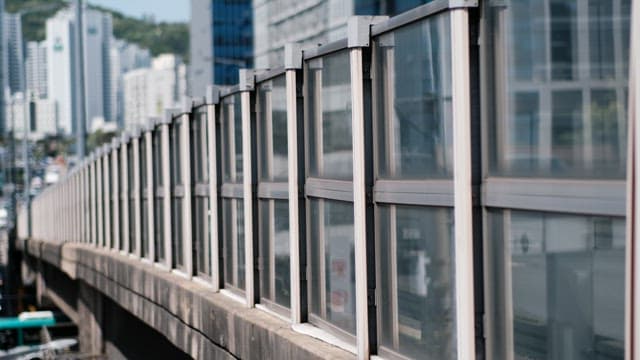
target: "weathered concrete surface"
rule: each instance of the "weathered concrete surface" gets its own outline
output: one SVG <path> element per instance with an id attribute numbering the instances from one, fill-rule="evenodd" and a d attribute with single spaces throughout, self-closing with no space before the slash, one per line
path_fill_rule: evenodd
<path id="1" fill-rule="evenodd" d="M 249 309 L 237 302 L 202 285 L 118 252 L 75 243 L 55 244 L 29 239 L 21 248 L 30 256 L 41 260 L 61 270 L 72 279 L 86 284 L 107 297 L 164 336 L 177 347 L 194 358 L 209 359 L 354 359 L 354 355 L 337 347 L 291 330 L 289 323 L 258 309 Z M 47 287 L 56 287 L 55 283 L 47 283 Z M 90 300 L 91 296 L 79 291 Z M 92 319 L 98 323 L 102 319 Z"/>

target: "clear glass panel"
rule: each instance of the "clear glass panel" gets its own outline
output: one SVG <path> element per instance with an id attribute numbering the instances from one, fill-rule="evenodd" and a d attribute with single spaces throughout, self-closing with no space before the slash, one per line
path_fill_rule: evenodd
<path id="1" fill-rule="evenodd" d="M 118 173 L 119 177 L 118 181 L 119 185 L 119 214 L 119 239 L 120 241 L 119 246 L 119 250 L 124 251 L 125 249 L 125 239 L 127 233 L 128 235 L 128 230 L 125 226 L 125 208 L 127 208 L 128 200 L 128 195 L 124 186 L 127 179 L 127 169 L 123 161 L 122 150 L 118 148 L 117 152 L 119 171 Z M 88 194 L 88 201 L 90 197 L 90 192 Z"/>
<path id="2" fill-rule="evenodd" d="M 149 252 L 149 233 L 148 208 L 149 204 L 147 198 L 147 188 L 148 190 L 147 181 L 148 178 L 147 173 L 147 159 L 146 138 L 145 134 L 142 134 L 139 142 L 139 165 L 140 187 L 139 191 L 140 195 L 141 203 L 141 253 L 142 257 L 147 257 Z"/>
<path id="3" fill-rule="evenodd" d="M 263 181 L 288 181 L 288 164 L 287 127 L 285 76 L 281 75 L 272 80 L 261 83 L 258 88 L 259 117 L 260 167 L 260 179 Z"/>
<path id="4" fill-rule="evenodd" d="M 309 147 L 308 146 L 309 174 L 313 177 L 346 180 L 352 180 L 352 163 L 353 157 L 352 148 L 351 99 L 350 68 L 350 58 L 348 50 L 343 50 L 320 58 L 309 60 L 306 64 L 306 113 Z"/>
<path id="5" fill-rule="evenodd" d="M 290 279 L 289 222 L 288 201 L 284 200 L 262 200 L 260 203 L 261 216 L 260 227 L 260 247 L 262 261 L 261 268 L 262 273 L 261 280 L 261 297 L 285 307 L 290 307 Z"/>
<path id="6" fill-rule="evenodd" d="M 237 236 L 235 240 L 237 257 L 237 279 L 236 286 L 240 289 L 245 289 L 245 275 L 246 271 L 245 266 L 245 246 L 244 223 L 244 208 L 243 199 L 238 199 L 240 200 L 235 200 L 236 206 L 236 222 Z"/>
<path id="7" fill-rule="evenodd" d="M 425 354 L 434 359 L 456 359 L 455 294 L 453 219 L 453 211 L 448 208 L 438 208 L 388 205 L 378 207 L 378 252 L 380 259 L 378 270 L 380 297 L 380 343 L 384 348 L 412 358 L 423 358 Z"/>
<path id="8" fill-rule="evenodd" d="M 321 318 L 351 334 L 355 334 L 355 268 L 354 245 L 353 209 L 352 203 L 315 199 L 310 199 L 310 208 L 311 226 L 309 230 L 310 251 L 308 256 L 311 263 L 310 284 L 310 305 L 311 313 Z"/>
<path id="9" fill-rule="evenodd" d="M 196 226 L 195 233 L 195 240 L 196 244 L 195 247 L 197 252 L 196 263 L 196 272 L 202 275 L 210 276 L 210 245 L 209 228 L 210 224 L 209 219 L 209 201 L 208 197 L 195 197 L 196 212 L 194 213 Z"/>
<path id="10" fill-rule="evenodd" d="M 235 233 L 233 223 L 234 225 L 233 219 L 234 215 L 233 208 L 234 208 L 233 199 L 222 199 L 223 207 L 223 211 L 222 215 L 223 221 L 223 241 L 225 268 L 224 274 L 225 284 L 233 284 L 234 272 L 234 256 L 233 245 L 235 237 L 234 236 Z"/>
<path id="11" fill-rule="evenodd" d="M 192 121 L 190 123 L 190 128 L 191 136 L 190 140 L 192 161 L 191 162 L 192 177 L 195 182 L 199 183 L 203 183 L 207 181 L 207 138 L 206 125 L 207 113 L 204 108 L 200 108 L 195 114 Z"/>
<path id="12" fill-rule="evenodd" d="M 171 183 L 172 186 L 181 185 L 182 183 L 181 165 L 180 148 L 180 126 L 175 119 L 174 122 L 169 126 L 170 132 L 170 161 Z"/>
<path id="13" fill-rule="evenodd" d="M 148 257 L 149 251 L 149 234 L 148 230 L 149 224 L 148 218 L 149 210 L 148 212 L 149 203 L 147 199 L 143 198 L 141 202 L 141 226 L 142 224 L 141 231 L 141 256 L 145 258 Z"/>
<path id="14" fill-rule="evenodd" d="M 245 259 L 244 220 L 244 208 L 242 199 L 223 199 L 223 243 L 225 258 L 225 284 L 241 290 L 245 290 Z"/>
<path id="15" fill-rule="evenodd" d="M 153 167 L 154 187 L 158 187 L 163 185 L 162 170 L 162 162 L 161 139 L 161 129 L 156 129 L 158 130 L 154 130 L 153 139 Z"/>
<path id="16" fill-rule="evenodd" d="M 135 254 L 137 250 L 136 246 L 135 225 L 136 227 L 135 218 L 135 203 L 133 199 L 129 198 L 128 204 L 129 208 L 128 216 L 129 222 L 129 249 L 127 249 L 130 254 Z"/>
<path id="17" fill-rule="evenodd" d="M 490 173 L 494 175 L 524 177 L 624 179 L 626 169 L 626 94 L 628 83 L 630 16 L 630 0 L 512 0 L 500 3 L 486 2 L 487 24 L 490 54 L 487 63 L 491 90 L 486 93 L 488 101 L 489 147 Z"/>
<path id="18" fill-rule="evenodd" d="M 271 243 L 272 237 L 272 223 L 271 218 L 274 214 L 271 210 L 272 200 L 261 200 L 259 204 L 260 210 L 260 258 L 262 262 L 260 267 L 261 283 L 260 293 L 262 298 L 269 300 L 273 299 L 272 280 L 274 272 L 272 268 L 273 246 Z"/>
<path id="19" fill-rule="evenodd" d="M 378 176 L 382 178 L 396 178 L 415 179 L 439 177 L 451 178 L 453 164 L 452 153 L 451 62 L 450 21 L 448 12 L 407 26 L 375 38 L 375 53 L 377 66 L 375 70 L 375 116 L 377 138 Z"/>
<path id="20" fill-rule="evenodd" d="M 153 149 L 153 166 L 154 200 L 154 231 L 155 237 L 153 240 L 155 243 L 155 254 L 157 262 L 163 262 L 166 260 L 164 243 L 164 211 L 163 196 L 158 196 L 158 192 L 163 186 L 163 166 L 161 146 L 161 131 L 159 127 L 153 131 L 152 145 Z"/>
<path id="21" fill-rule="evenodd" d="M 154 209 L 155 247 L 155 254 L 157 262 L 164 262 L 166 259 L 165 253 L 164 230 L 164 206 L 162 198 L 156 197 L 154 203 Z"/>
<path id="22" fill-rule="evenodd" d="M 128 252 L 132 254 L 136 253 L 136 227 L 135 204 L 134 198 L 137 190 L 135 186 L 134 178 L 135 174 L 133 150 L 133 139 L 127 146 L 127 170 L 128 188 L 129 210 L 128 214 L 129 224 L 129 247 Z"/>
<path id="23" fill-rule="evenodd" d="M 242 151 L 242 125 L 241 102 L 241 94 L 237 93 L 223 99 L 221 115 L 223 119 L 223 134 L 222 138 L 224 149 L 223 164 L 223 178 L 224 182 L 237 183 L 241 183 L 243 178 L 242 175 L 243 160 Z"/>
<path id="24" fill-rule="evenodd" d="M 112 155 L 110 154 L 107 161 L 108 171 L 109 176 L 108 181 L 109 186 L 108 191 L 109 192 L 108 201 L 110 202 L 109 211 L 108 215 L 110 220 L 110 227 L 108 230 L 111 234 L 111 248 L 115 249 L 115 235 L 117 230 L 115 220 L 115 207 L 117 203 L 117 198 L 118 194 L 115 193 L 115 189 L 113 167 Z M 78 191 L 82 191 L 79 188 Z"/>
<path id="25" fill-rule="evenodd" d="M 564 360 L 579 359 L 624 359 L 625 237 L 624 219 L 607 217 L 567 215 L 548 213 L 503 210 L 489 212 L 489 262 L 486 266 L 491 285 L 491 295 L 496 314 L 491 320 L 496 346 L 495 358 L 505 358 L 507 349 L 512 348 L 516 358 Z M 504 340 L 512 337 L 513 344 L 506 344 Z"/>
<path id="26" fill-rule="evenodd" d="M 172 237 L 173 255 L 173 259 L 174 267 L 178 268 L 182 268 L 184 264 L 184 258 L 182 240 L 182 234 L 183 219 L 182 215 L 183 207 L 183 202 L 182 198 L 177 197 L 173 197 L 171 205 L 172 209 Z"/>

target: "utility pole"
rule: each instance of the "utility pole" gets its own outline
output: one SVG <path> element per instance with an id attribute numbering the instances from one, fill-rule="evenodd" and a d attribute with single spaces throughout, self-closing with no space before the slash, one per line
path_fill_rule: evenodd
<path id="1" fill-rule="evenodd" d="M 75 110 L 77 145 L 77 151 L 78 161 L 82 160 L 86 155 L 86 98 L 85 75 L 86 71 L 84 57 L 84 34 L 85 36 L 84 26 L 86 7 L 85 0 L 73 0 L 74 11 L 75 15 L 75 30 L 76 48 L 74 54 L 77 73 L 76 80 L 75 100 L 74 104 Z"/>

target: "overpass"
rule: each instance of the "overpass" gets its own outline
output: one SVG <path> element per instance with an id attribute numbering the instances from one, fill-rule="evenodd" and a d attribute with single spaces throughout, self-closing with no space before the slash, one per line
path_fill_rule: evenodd
<path id="1" fill-rule="evenodd" d="M 273 358 L 434 358 L 439 359 L 582 358 L 631 359 L 638 321 L 630 315 L 635 305 L 634 228 L 626 215 L 634 209 L 634 181 L 627 182 L 627 154 L 638 152 L 633 135 L 639 90 L 635 81 L 637 42 L 629 40 L 631 24 L 637 28 L 638 5 L 616 0 L 599 12 L 588 6 L 563 7 L 547 0 L 518 3 L 462 0 L 436 0 L 393 18 L 355 17 L 349 20 L 347 38 L 308 50 L 292 43 L 285 46 L 282 67 L 263 71 L 241 70 L 239 85 L 223 89 L 211 86 L 206 99 L 193 99 L 106 145 L 21 210 L 17 245 L 27 267 L 37 274 L 38 295 L 56 302 L 81 328 L 80 344 L 88 351 L 116 357 Z"/>

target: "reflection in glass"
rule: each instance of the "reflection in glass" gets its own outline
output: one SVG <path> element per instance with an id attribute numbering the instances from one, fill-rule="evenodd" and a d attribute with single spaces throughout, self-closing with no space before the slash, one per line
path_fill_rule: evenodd
<path id="1" fill-rule="evenodd" d="M 310 202 L 310 227 L 309 231 L 310 241 L 309 259 L 311 272 L 310 277 L 310 313 L 351 334 L 355 334 L 355 273 L 353 211 L 353 204 L 345 202 L 313 199 Z"/>
<path id="2" fill-rule="evenodd" d="M 118 222 L 120 226 L 118 230 L 120 243 L 119 244 L 119 250 L 123 251 L 127 250 L 125 247 L 125 238 L 128 233 L 128 230 L 125 226 L 125 221 L 126 215 L 125 210 L 127 206 L 128 202 L 128 196 L 125 184 L 127 180 L 127 168 L 125 165 L 126 158 L 122 155 L 123 151 L 121 147 L 117 151 L 118 163 L 119 169 L 118 173 L 119 177 L 118 181 L 119 187 L 119 217 Z M 89 197 L 90 199 L 90 192 L 88 192 Z M 126 147 L 126 144 L 121 145 Z"/>
<path id="3" fill-rule="evenodd" d="M 128 213 L 129 229 L 128 227 L 129 235 L 129 249 L 126 250 L 131 254 L 136 254 L 136 231 L 135 200 L 135 194 L 137 190 L 135 186 L 134 177 L 134 168 L 133 145 L 133 139 L 127 146 L 127 167 L 128 189 L 128 204 L 129 208 Z"/>
<path id="4" fill-rule="evenodd" d="M 432 359 L 453 359 L 456 355 L 456 349 L 454 277 L 453 215 L 451 209 L 423 207 L 385 205 L 378 207 L 378 243 L 379 265 L 378 270 L 380 298 L 380 342 L 383 348 L 382 352 L 390 350 L 412 358 L 422 358 L 428 353 Z"/>
<path id="5" fill-rule="evenodd" d="M 452 177 L 452 154 L 451 79 L 451 47 L 449 14 L 442 14 L 382 35 L 375 39 L 376 51 L 376 98 L 375 119 L 377 126 L 377 152 L 379 167 L 379 175 L 384 178 L 405 178 Z"/>
<path id="6" fill-rule="evenodd" d="M 117 206 L 117 200 L 118 194 L 114 192 L 116 187 L 115 182 L 118 180 L 114 180 L 114 169 L 112 156 L 111 152 L 108 156 L 107 163 L 109 178 L 107 179 L 109 187 L 108 188 L 109 198 L 108 196 L 109 206 L 109 211 L 108 215 L 110 220 L 110 228 L 106 230 L 110 232 L 111 242 L 111 248 L 114 249 L 116 248 L 115 238 L 117 229 L 116 230 L 115 211 L 115 206 Z M 81 211 L 81 208 L 78 210 Z"/>
<path id="7" fill-rule="evenodd" d="M 487 91 L 489 132 L 490 173 L 497 175 L 527 177 L 588 178 L 606 178 L 623 179 L 626 171 L 626 94 L 628 85 L 630 0 L 509 0 L 498 6 L 491 2 L 485 4 L 488 16 L 489 42 L 488 69 L 491 91 Z"/>
<path id="8" fill-rule="evenodd" d="M 227 198 L 223 200 L 223 245 L 225 257 L 225 271 L 224 278 L 227 285 L 240 290 L 245 290 L 245 257 L 244 222 L 243 199 L 229 199 Z"/>
<path id="9" fill-rule="evenodd" d="M 171 229 L 172 233 L 173 259 L 174 267 L 180 269 L 184 264 L 183 250 L 182 241 L 182 230 L 183 222 L 182 213 L 183 199 L 179 197 L 174 197 L 172 203 L 172 225 Z"/>
<path id="10" fill-rule="evenodd" d="M 209 199 L 206 197 L 195 197 L 195 225 L 196 257 L 197 273 L 201 275 L 210 276 L 210 252 L 209 229 L 210 225 L 209 220 Z"/>
<path id="11" fill-rule="evenodd" d="M 262 273 L 261 280 L 261 297 L 282 306 L 286 307 L 290 307 L 290 266 L 289 233 L 289 222 L 288 201 L 284 200 L 262 200 L 260 203 L 261 217 L 260 228 L 260 257 L 262 261 L 261 268 Z"/>
<path id="12" fill-rule="evenodd" d="M 141 254 L 143 258 L 148 257 L 149 251 L 149 229 L 148 206 L 149 206 L 147 194 L 148 187 L 147 180 L 148 179 L 147 172 L 147 160 L 146 137 L 144 133 L 140 136 L 139 145 L 139 167 L 140 189 L 139 189 L 141 209 L 140 213 L 141 215 Z"/>
<path id="13" fill-rule="evenodd" d="M 260 163 L 260 181 L 288 181 L 288 157 L 287 134 L 286 96 L 285 89 L 285 76 L 281 75 L 269 81 L 260 84 L 258 88 L 259 119 Z"/>
<path id="14" fill-rule="evenodd" d="M 161 149 L 161 131 L 158 127 L 153 133 L 153 171 L 154 193 L 154 213 L 155 255 L 158 262 L 165 262 L 164 235 L 164 200 L 159 190 L 159 189 L 163 189 L 162 169 L 163 165 Z"/>
<path id="15" fill-rule="evenodd" d="M 172 223 L 171 230 L 172 235 L 171 239 L 172 249 L 173 266 L 179 269 L 184 266 L 184 258 L 182 241 L 183 221 L 183 201 L 182 196 L 176 193 L 177 188 L 184 186 L 181 165 L 180 121 L 175 118 L 169 126 L 170 138 L 170 168 L 172 193 L 171 210 L 171 219 Z"/>
<path id="16" fill-rule="evenodd" d="M 307 61 L 306 65 L 307 93 L 305 106 L 309 140 L 308 154 L 310 175 L 315 177 L 345 180 L 352 180 L 352 140 L 351 107 L 350 62 L 349 52 L 345 50 L 318 58 Z"/>
<path id="17" fill-rule="evenodd" d="M 241 94 L 237 93 L 223 99 L 223 104 L 221 110 L 221 117 L 223 120 L 223 125 L 222 129 L 223 133 L 222 139 L 223 143 L 223 181 L 229 183 L 242 183 L 243 160 L 242 151 L 242 125 L 241 102 Z"/>
<path id="18" fill-rule="evenodd" d="M 194 267 L 196 275 L 204 276 L 206 277 L 210 276 L 210 241 L 209 230 L 210 226 L 209 211 L 209 197 L 198 194 L 194 189 L 192 200 L 194 205 L 193 224 L 194 248 L 196 252 L 194 259 Z M 206 107 L 201 107 L 196 112 L 190 124 L 191 168 L 191 178 L 195 185 L 208 185 L 208 159 L 207 114 Z"/>
<path id="19" fill-rule="evenodd" d="M 506 358 L 506 350 L 512 347 L 516 358 L 564 360 L 581 359 L 624 359 L 624 336 L 625 238 L 624 219 L 605 217 L 568 215 L 504 210 L 491 212 L 489 218 L 490 237 L 488 242 L 490 258 L 487 266 L 488 278 L 491 279 L 493 304 L 496 314 L 491 321 L 496 342 L 494 358 Z M 506 344 L 505 339 L 514 339 L 512 344 Z"/>

